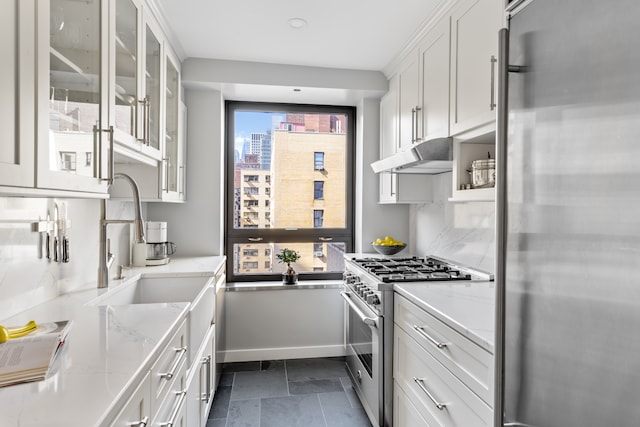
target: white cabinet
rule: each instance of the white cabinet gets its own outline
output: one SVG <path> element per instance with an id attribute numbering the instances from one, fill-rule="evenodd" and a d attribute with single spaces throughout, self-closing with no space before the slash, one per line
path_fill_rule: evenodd
<path id="1" fill-rule="evenodd" d="M 497 0 L 460 0 L 451 14 L 452 36 L 451 57 L 451 134 L 455 135 L 485 124 L 495 122 L 496 112 L 496 89 L 498 42 L 497 33 L 501 24 L 501 2 Z"/>
<path id="2" fill-rule="evenodd" d="M 110 425 L 110 427 L 126 427 L 146 425 L 150 424 L 152 414 L 150 404 L 151 387 L 150 384 L 150 373 L 147 373 L 143 380 L 139 384 L 122 409 L 115 419 Z"/>
<path id="3" fill-rule="evenodd" d="M 80 3 L 70 0 L 48 0 L 38 4 L 37 13 L 37 65 L 36 122 L 37 160 L 36 187 L 43 189 L 67 190 L 100 193 L 107 193 L 109 154 L 112 138 L 109 126 L 108 110 L 104 107 L 108 104 L 108 46 L 108 0 L 88 0 Z"/>
<path id="4" fill-rule="evenodd" d="M 397 293 L 394 303 L 394 347 L 393 374 L 396 390 L 399 394 L 395 398 L 394 414 L 396 420 L 407 419 L 416 422 L 407 425 L 419 425 L 451 427 L 482 426 L 491 426 L 493 421 L 491 404 L 493 391 L 493 358 L 490 353 Z"/>
<path id="5" fill-rule="evenodd" d="M 393 397 L 394 401 L 393 406 L 393 426 L 430 427 L 431 426 L 422 416 L 419 411 L 413 404 L 402 388 L 394 381 Z"/>
<path id="6" fill-rule="evenodd" d="M 161 93 L 162 116 L 160 121 L 162 124 L 160 149 L 162 153 L 160 162 L 148 165 L 144 164 L 125 162 L 116 164 L 116 170 L 130 175 L 135 179 L 139 187 L 141 199 L 146 202 L 182 202 L 186 200 L 186 116 L 187 112 L 186 107 L 181 100 L 182 94 L 180 63 L 176 56 L 168 46 L 163 49 L 164 55 L 162 63 L 162 81 L 163 89 Z M 112 197 L 119 198 L 131 198 L 130 191 L 125 183 L 115 182 L 111 192 Z M 151 103 L 146 109 L 153 110 Z M 148 146 L 144 145 L 145 149 L 153 149 Z M 144 133 L 153 135 L 153 131 Z"/>
<path id="7" fill-rule="evenodd" d="M 420 42 L 420 103 L 421 107 L 418 131 L 419 139 L 427 140 L 449 136 L 449 80 L 450 20 L 447 15 L 435 25 Z"/>
<path id="8" fill-rule="evenodd" d="M 379 176 L 379 203 L 389 204 L 400 203 L 424 203 L 432 200 L 431 181 L 428 175 L 404 175 L 388 172 L 381 172 Z M 399 112 L 398 107 L 399 103 L 398 86 L 401 77 L 395 76 L 389 83 L 389 90 L 380 100 L 380 134 L 381 138 L 380 153 L 380 158 L 384 158 L 396 153 L 400 148 L 398 143 L 399 137 Z"/>
<path id="9" fill-rule="evenodd" d="M 398 152 L 409 148 L 415 143 L 417 136 L 417 118 L 419 106 L 419 57 L 418 50 L 414 49 L 404 60 L 399 67 L 397 74 L 398 110 Z"/>
<path id="10" fill-rule="evenodd" d="M 216 376 L 215 335 L 215 326 L 212 324 L 189 373 L 187 391 L 187 401 L 186 406 L 189 425 L 193 427 L 203 427 L 206 425 L 209 411 L 213 402 L 216 384 L 215 382 Z"/>
<path id="11" fill-rule="evenodd" d="M 35 67 L 35 26 L 36 17 L 34 0 L 3 0 L 0 4 L 0 50 L 4 58 L 16 58 L 14 66 L 0 66 L 0 91 L 3 95 L 0 99 L 0 136 L 2 140 L 0 144 L 0 186 L 34 187 L 34 172 L 35 138 L 33 126 Z"/>

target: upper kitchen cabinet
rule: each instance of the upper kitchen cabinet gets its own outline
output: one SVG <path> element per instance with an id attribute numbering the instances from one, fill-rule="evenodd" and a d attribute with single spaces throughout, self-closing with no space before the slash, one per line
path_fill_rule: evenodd
<path id="1" fill-rule="evenodd" d="M 108 1 L 88 0 L 81 2 L 69 0 L 50 0 L 37 3 L 37 89 L 36 98 L 37 160 L 36 187 L 42 189 L 67 190 L 107 194 L 107 181 L 110 177 L 109 155 L 113 140 L 113 133 L 109 126 L 108 110 L 104 108 L 108 102 L 108 67 L 103 66 L 108 59 L 108 34 L 107 29 Z"/>
<path id="2" fill-rule="evenodd" d="M 418 50 L 416 49 L 409 54 L 401 64 L 397 73 L 398 114 L 399 120 L 398 124 L 397 151 L 405 150 L 409 148 L 416 142 L 418 121 L 417 117 L 419 110 L 419 57 Z"/>
<path id="3" fill-rule="evenodd" d="M 451 13 L 451 94 L 450 117 L 451 135 L 456 135 L 480 126 L 496 122 L 496 89 L 498 41 L 497 34 L 501 24 L 501 2 L 497 0 L 460 0 Z"/>
<path id="4" fill-rule="evenodd" d="M 418 134 L 420 140 L 428 140 L 449 136 L 449 86 L 450 24 L 450 20 L 447 15 L 437 23 L 426 35 L 420 43 L 420 101 L 421 107 Z"/>
<path id="5" fill-rule="evenodd" d="M 114 80 L 112 88 L 110 108 L 115 140 L 116 162 L 130 163 L 128 159 L 132 158 L 151 165 L 161 160 L 160 130 L 161 94 L 161 66 L 163 38 L 157 24 L 148 14 L 143 13 L 143 4 L 138 0 L 113 0 L 112 6 L 115 17 L 114 27 L 113 60 L 114 67 L 113 72 Z"/>
<path id="6" fill-rule="evenodd" d="M 417 203 L 424 203 L 432 200 L 431 184 L 428 176 L 408 174 L 404 175 L 390 172 L 381 172 L 379 176 L 379 203 L 384 204 Z M 380 157 L 384 158 L 396 153 L 398 149 L 398 106 L 399 102 L 398 95 L 398 77 L 393 77 L 389 83 L 389 90 L 382 98 L 380 104 L 380 134 L 381 138 Z"/>
<path id="7" fill-rule="evenodd" d="M 116 171 L 127 173 L 137 181 L 142 201 L 153 202 L 159 201 L 168 202 L 181 202 L 185 200 L 186 130 L 186 107 L 181 100 L 182 94 L 180 67 L 180 62 L 170 48 L 162 47 L 164 54 L 161 64 L 163 71 L 161 78 L 160 107 L 162 128 L 158 136 L 162 142 L 160 146 L 162 157 L 159 167 L 126 162 L 116 164 Z M 131 196 L 126 184 L 116 181 L 111 191 L 112 196 L 119 198 L 130 198 Z"/>
<path id="8" fill-rule="evenodd" d="M 36 17 L 34 0 L 3 0 L 0 4 L 0 53 L 15 66 L 0 66 L 0 91 L 3 95 L 0 99 L 0 134 L 2 141 L 0 145 L 0 186 L 21 187 L 34 187 L 34 173 L 35 139 L 33 121 L 35 93 L 35 64 L 36 54 L 35 33 Z"/>

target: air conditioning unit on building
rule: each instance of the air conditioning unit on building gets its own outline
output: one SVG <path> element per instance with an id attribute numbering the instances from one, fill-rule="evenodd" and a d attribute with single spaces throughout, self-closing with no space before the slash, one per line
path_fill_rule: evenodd
<path id="1" fill-rule="evenodd" d="M 324 256 L 323 251 L 316 251 L 313 253 L 314 257 L 322 257 Z"/>

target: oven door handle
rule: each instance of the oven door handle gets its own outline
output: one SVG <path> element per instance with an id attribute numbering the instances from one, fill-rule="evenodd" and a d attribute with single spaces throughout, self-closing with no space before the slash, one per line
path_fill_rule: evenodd
<path id="1" fill-rule="evenodd" d="M 357 306 L 351 299 L 351 296 L 346 292 L 340 292 L 343 298 L 354 311 L 358 316 L 363 323 L 369 326 L 377 329 L 377 323 L 375 318 L 367 317 Z"/>

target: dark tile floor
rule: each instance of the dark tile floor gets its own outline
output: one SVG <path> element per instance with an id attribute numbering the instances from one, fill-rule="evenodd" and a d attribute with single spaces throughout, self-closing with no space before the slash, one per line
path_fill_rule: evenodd
<path id="1" fill-rule="evenodd" d="M 297 359 L 255 362 L 244 362 L 225 364 L 219 386 L 216 392 L 206 427 L 368 427 L 372 427 L 352 387 L 346 372 L 343 358 L 315 358 L 313 359 Z"/>

